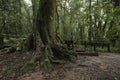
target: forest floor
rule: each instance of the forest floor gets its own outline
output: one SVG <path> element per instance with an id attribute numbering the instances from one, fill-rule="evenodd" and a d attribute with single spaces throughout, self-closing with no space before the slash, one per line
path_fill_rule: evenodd
<path id="1" fill-rule="evenodd" d="M 19 54 L 13 53 L 15 54 L 8 54 L 0 55 L 0 80 L 120 80 L 120 54 L 114 53 L 100 53 L 99 56 L 78 56 L 76 61 L 74 62 L 68 62 L 65 64 L 55 65 L 53 66 L 54 68 L 48 72 L 38 67 L 34 68 L 35 69 L 31 68 L 29 69 L 24 71 L 20 71 L 19 68 L 20 65 L 25 64 L 26 61 L 30 60 L 31 56 L 32 58 L 32 53 L 28 53 L 23 55 L 24 54 Z"/>

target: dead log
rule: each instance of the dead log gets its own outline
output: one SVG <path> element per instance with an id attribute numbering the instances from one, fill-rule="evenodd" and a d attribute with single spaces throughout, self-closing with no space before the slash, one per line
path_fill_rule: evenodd
<path id="1" fill-rule="evenodd" d="M 77 49 L 76 52 L 85 52 L 85 50 L 79 49 Z"/>
<path id="2" fill-rule="evenodd" d="M 96 52 L 75 52 L 79 55 L 86 56 L 98 56 L 100 55 Z"/>

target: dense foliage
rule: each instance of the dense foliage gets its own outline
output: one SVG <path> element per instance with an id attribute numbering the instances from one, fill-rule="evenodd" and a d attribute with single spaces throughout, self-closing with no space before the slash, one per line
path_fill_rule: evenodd
<path id="1" fill-rule="evenodd" d="M 4 42 L 8 43 L 9 45 L 12 41 L 13 42 L 17 51 L 25 50 L 30 51 L 28 50 L 33 50 L 38 54 L 41 50 L 42 49 L 45 54 L 43 57 L 43 55 L 39 56 L 43 58 L 44 57 L 45 64 L 50 63 L 50 61 L 54 61 L 53 58 L 56 59 L 56 57 L 61 59 L 61 56 L 69 58 L 73 57 L 71 53 L 66 49 L 65 44 L 64 44 L 66 40 L 73 40 L 75 44 L 76 42 L 79 49 L 80 46 L 81 48 L 81 41 L 98 42 L 96 41 L 103 42 L 110 42 L 110 43 L 114 50 L 111 51 L 115 51 L 119 52 L 120 50 L 120 1 L 118 0 L 47 0 L 31 0 L 31 4 L 28 5 L 25 0 L 0 0 L 0 36 L 4 36 Z M 65 53 L 69 53 L 71 55 L 69 55 Z M 55 53 L 57 52 L 58 54 Z"/>

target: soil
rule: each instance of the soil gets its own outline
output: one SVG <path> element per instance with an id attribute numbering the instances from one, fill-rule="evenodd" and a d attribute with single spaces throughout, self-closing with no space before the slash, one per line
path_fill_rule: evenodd
<path id="1" fill-rule="evenodd" d="M 53 64 L 53 69 L 50 69 L 52 70 L 46 72 L 46 71 L 39 67 L 34 68 L 36 69 L 31 68 L 25 71 L 17 70 L 19 69 L 15 67 L 23 64 L 27 61 L 32 57 L 32 53 L 24 54 L 14 54 L 16 53 L 12 54 L 0 55 L 0 80 L 120 80 L 120 54 L 114 53 L 100 53 L 99 56 L 78 56 L 76 61 L 72 62 L 67 62 L 66 64 L 54 65 Z M 11 72 L 9 69 L 9 68 L 8 69 L 7 73 L 4 72 L 6 67 L 12 67 L 14 66 L 14 67 Z"/>

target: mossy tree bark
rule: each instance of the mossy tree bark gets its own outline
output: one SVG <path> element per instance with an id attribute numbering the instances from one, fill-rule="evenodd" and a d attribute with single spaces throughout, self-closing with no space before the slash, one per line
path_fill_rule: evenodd
<path id="1" fill-rule="evenodd" d="M 38 31 L 40 34 L 43 44 L 46 45 L 50 44 L 53 40 L 54 36 L 54 24 L 53 26 L 54 22 L 54 15 L 55 11 L 54 10 L 55 8 L 54 3 L 55 5 L 55 0 L 40 0 L 38 13 L 37 16 L 37 26 L 36 26 Z"/>
<path id="2" fill-rule="evenodd" d="M 51 62 L 57 62 L 57 61 L 59 62 L 57 63 L 62 62 L 57 60 L 60 59 L 61 59 L 61 60 L 66 58 L 71 60 L 72 59 L 74 58 L 73 54 L 72 54 L 66 49 L 62 46 L 58 45 L 56 45 L 54 31 L 54 27 L 55 29 L 54 25 L 55 9 L 55 5 L 56 1 L 54 0 L 40 0 L 39 5 L 39 7 L 37 13 L 36 21 L 34 26 L 34 30 L 33 34 L 36 34 L 36 36 L 32 36 L 34 39 L 30 39 L 30 42 L 28 41 L 29 44 L 34 44 L 35 47 L 36 45 L 35 49 L 37 59 L 39 58 L 39 59 L 41 63 L 41 65 L 42 65 L 46 68 L 52 67 L 51 66 Z M 42 47 L 41 49 L 41 45 L 43 45 Z M 36 58 L 33 59 L 36 60 Z M 31 36 L 29 37 L 31 38 Z M 41 44 L 40 42 L 41 40 Z"/>
<path id="3" fill-rule="evenodd" d="M 36 30 L 38 30 L 39 35 L 40 33 L 40 38 L 41 38 L 43 45 L 44 43 L 44 47 L 43 51 L 44 55 L 42 56 L 43 60 L 42 58 L 43 62 L 43 64 L 41 64 L 45 66 L 43 67 L 50 67 L 50 63 L 52 59 L 53 55 L 51 48 L 51 44 L 52 44 L 54 40 L 53 39 L 54 37 L 53 32 L 54 26 L 53 28 L 54 24 L 53 26 L 54 22 L 53 24 L 54 20 L 54 9 L 55 5 L 54 7 L 55 0 L 40 0 L 39 5 L 39 7 L 37 15 L 36 26 Z"/>

